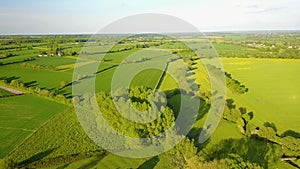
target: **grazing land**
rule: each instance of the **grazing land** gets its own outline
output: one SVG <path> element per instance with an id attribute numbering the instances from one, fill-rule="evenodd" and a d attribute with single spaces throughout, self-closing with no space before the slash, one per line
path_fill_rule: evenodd
<path id="1" fill-rule="evenodd" d="M 266 121 L 272 122 L 276 124 L 279 133 L 282 133 L 288 129 L 300 132 L 300 124 L 298 104 L 300 101 L 300 90 L 298 86 L 300 86 L 300 75 L 294 72 L 300 72 L 300 61 L 292 59 L 259 59 L 225 58 L 222 61 L 226 71 L 230 73 L 249 88 L 249 92 L 243 95 L 231 95 L 238 104 L 247 105 L 249 110 L 256 112 L 256 115 L 253 120 L 254 123 L 261 125 Z"/>
<path id="2" fill-rule="evenodd" d="M 64 110 L 66 106 L 44 99 L 35 96 L 29 95 L 25 95 L 23 96 L 17 96 L 11 97 L 1 98 L 0 103 L 1 108 L 0 135 L 0 139 L 1 143 L 0 147 L 1 151 L 0 156 L 2 158 L 15 148 L 27 137 L 34 132 L 44 123 L 48 120 L 52 118 L 60 112 Z"/>
<path id="3" fill-rule="evenodd" d="M 286 32 L 262 33 L 244 32 L 242 33 L 209 33 L 206 40 L 200 34 L 172 34 L 173 39 L 163 35 L 148 34 L 125 37 L 125 35 L 96 35 L 92 39 L 87 35 L 1 36 L 0 57 L 0 79 L 3 86 L 24 92 L 23 95 L 15 95 L 0 87 L 0 160 L 0 168 L 62 168 L 218 168 L 299 168 L 300 146 L 300 122 L 298 104 L 300 100 L 300 60 L 300 33 Z M 99 107 L 108 123 L 117 131 L 129 136 L 151 138 L 171 127 L 177 118 L 181 105 L 181 97 L 200 97 L 200 107 L 196 120 L 187 136 L 179 144 L 169 151 L 154 157 L 135 159 L 114 155 L 94 143 L 84 131 L 73 107 L 73 102 L 80 105 L 90 101 L 91 95 L 72 95 L 72 88 L 87 83 L 95 77 L 96 99 Z M 198 143 L 199 134 L 203 130 L 211 104 L 211 97 L 219 92 L 212 91 L 208 72 L 203 63 L 212 63 L 219 54 L 225 71 L 206 64 L 216 73 L 223 74 L 226 79 L 227 90 L 226 103 L 219 126 L 206 143 L 202 144 Z M 145 124 L 136 123 L 125 118 L 119 114 L 113 102 L 131 103 L 133 108 L 144 111 L 151 117 L 151 102 L 158 103 L 163 102 L 156 111 L 162 114 L 158 119 Z M 114 77 L 117 77 L 117 85 L 121 88 L 123 83 L 131 78 L 128 90 L 128 97 L 121 91 L 116 99 L 110 94 Z M 74 66 L 85 72 L 73 78 Z M 165 94 L 148 97 L 156 88 Z M 132 113 L 131 107 L 121 107 L 125 112 Z M 122 143 L 119 148 L 124 148 L 128 143 Z M 175 79 L 179 73 L 184 78 Z M 95 72 L 90 72 L 89 68 L 95 68 Z M 103 139 L 109 144 L 111 140 Z"/>
<path id="4" fill-rule="evenodd" d="M 1 88 L 0 89 L 0 97 L 3 97 L 11 95 L 13 93 L 6 91 L 8 90 L 5 90 Z"/>

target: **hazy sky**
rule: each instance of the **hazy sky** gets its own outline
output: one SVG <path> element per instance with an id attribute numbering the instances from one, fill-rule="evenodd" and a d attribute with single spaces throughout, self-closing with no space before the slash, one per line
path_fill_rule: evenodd
<path id="1" fill-rule="evenodd" d="M 110 0 L 106 1 L 102 0 L 0 0 L 0 34 L 27 34 L 50 33 L 94 33 L 106 25 L 124 17 L 136 14 L 147 13 L 161 13 L 175 16 L 185 20 L 197 27 L 201 31 L 224 31 L 247 30 L 291 30 L 300 29 L 300 0 Z"/>

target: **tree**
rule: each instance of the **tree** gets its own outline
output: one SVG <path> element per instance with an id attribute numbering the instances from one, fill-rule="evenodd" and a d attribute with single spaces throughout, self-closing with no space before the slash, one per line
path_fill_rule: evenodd
<path id="1" fill-rule="evenodd" d="M 16 163 L 10 158 L 7 158 L 0 160 L 0 168 L 3 169 L 14 169 L 16 165 Z"/>
<path id="2" fill-rule="evenodd" d="M 195 157 L 197 153 L 197 149 L 194 145 L 193 140 L 189 140 L 188 138 L 184 138 L 183 140 L 172 149 L 165 153 L 164 155 L 166 155 L 168 160 L 170 161 L 170 165 L 175 168 L 186 168 L 185 166 L 189 164 L 190 163 L 188 163 L 191 158 Z"/>
<path id="3" fill-rule="evenodd" d="M 69 82 L 64 80 L 60 82 L 61 88 L 63 88 L 67 86 L 68 83 Z"/>
<path id="4" fill-rule="evenodd" d="M 10 86 L 11 85 L 15 87 L 17 87 L 19 85 L 20 81 L 18 80 L 13 80 L 10 82 Z"/>

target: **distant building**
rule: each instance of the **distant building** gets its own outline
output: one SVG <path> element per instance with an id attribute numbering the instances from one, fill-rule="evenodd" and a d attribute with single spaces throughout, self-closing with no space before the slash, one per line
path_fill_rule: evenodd
<path id="1" fill-rule="evenodd" d="M 57 52 L 57 56 L 63 56 L 63 52 Z"/>

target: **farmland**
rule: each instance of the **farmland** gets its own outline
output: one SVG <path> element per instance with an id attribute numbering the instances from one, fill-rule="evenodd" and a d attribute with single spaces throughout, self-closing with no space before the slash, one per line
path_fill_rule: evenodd
<path id="1" fill-rule="evenodd" d="M 25 96 L 18 96 L 3 98 L 0 100 L 1 110 L 1 119 L 0 126 L 1 134 L 0 138 L 1 144 L 0 148 L 1 150 L 0 156 L 2 158 L 15 148 L 18 145 L 27 137 L 34 132 L 44 123 L 48 120 L 52 118 L 60 112 L 64 110 L 66 106 L 50 101 L 36 97 L 36 96 L 27 95 Z"/>
<path id="2" fill-rule="evenodd" d="M 300 77 L 298 73 L 294 73 L 300 71 L 300 60 L 266 59 L 239 59 L 225 58 L 222 60 L 226 71 L 230 72 L 235 77 L 248 87 L 251 88 L 249 92 L 240 96 L 231 95 L 239 104 L 247 105 L 250 110 L 254 111 L 258 115 L 254 118 L 254 122 L 261 125 L 265 120 L 276 124 L 279 133 L 283 133 L 285 130 L 290 129 L 299 132 L 300 126 L 298 106 L 297 105 L 300 100 L 300 90 L 298 87 L 300 84 Z"/>
<path id="3" fill-rule="evenodd" d="M 172 35 L 183 41 L 158 35 L 145 35 L 133 36 L 121 41 L 123 35 L 98 35 L 89 42 L 89 35 L 66 35 L 59 37 L 49 35 L 32 37 L 20 36 L 13 37 L 11 42 L 3 41 L 0 51 L 0 76 L 1 84 L 25 92 L 20 96 L 11 96 L 9 92 L 0 89 L 0 117 L 0 157 L 20 168 L 177 168 L 200 168 L 206 166 L 228 168 L 230 166 L 256 168 L 290 168 L 298 165 L 300 150 L 297 146 L 300 141 L 300 124 L 297 104 L 300 98 L 300 75 L 296 72 L 300 72 L 299 50 L 295 47 L 300 34 L 257 35 L 252 33 L 230 34 L 218 34 L 212 33 L 208 35 L 210 42 L 203 40 L 200 35 L 192 34 Z M 90 102 L 90 93 L 83 95 L 71 93 L 73 88 L 94 80 L 97 103 L 105 118 L 114 129 L 128 136 L 148 138 L 155 136 L 171 127 L 178 115 L 182 97 L 200 97 L 200 108 L 191 130 L 178 145 L 169 151 L 153 157 L 136 159 L 115 155 L 95 144 L 84 131 L 73 106 L 73 102 L 80 105 Z M 221 58 L 225 73 L 210 65 L 212 70 L 225 75 L 227 82 L 227 92 L 225 109 L 219 125 L 208 141 L 203 144 L 198 144 L 198 137 L 204 126 L 211 104 L 211 97 L 218 93 L 212 91 L 208 73 L 203 64 L 213 62 L 217 53 Z M 135 109 L 145 111 L 151 116 L 151 102 L 163 101 L 157 110 L 161 115 L 157 120 L 144 124 L 133 122 L 118 114 L 114 102 L 131 103 Z M 110 90 L 128 87 L 129 97 L 122 93 L 114 99 Z M 160 95 L 147 97 L 155 89 L 165 92 L 166 100 Z M 287 162 L 280 160 L 286 157 L 297 159 Z M 73 76 L 74 69 L 82 71 L 78 76 Z M 132 108 L 122 107 L 126 113 L 131 113 Z M 283 35 L 287 43 L 281 44 Z M 79 92 L 89 91 L 89 86 Z M 127 146 L 127 142 L 119 147 Z M 293 49 L 286 48 L 294 45 Z M 33 37 L 39 41 L 32 41 Z M 94 67 L 96 72 L 90 71 Z M 259 153 L 263 158 L 257 157 Z M 128 79 L 130 83 L 126 86 Z M 194 54 L 199 54 L 200 58 Z"/>
<path id="4" fill-rule="evenodd" d="M 1 89 L 0 90 L 0 97 L 11 95 L 11 93 L 5 90 Z"/>

